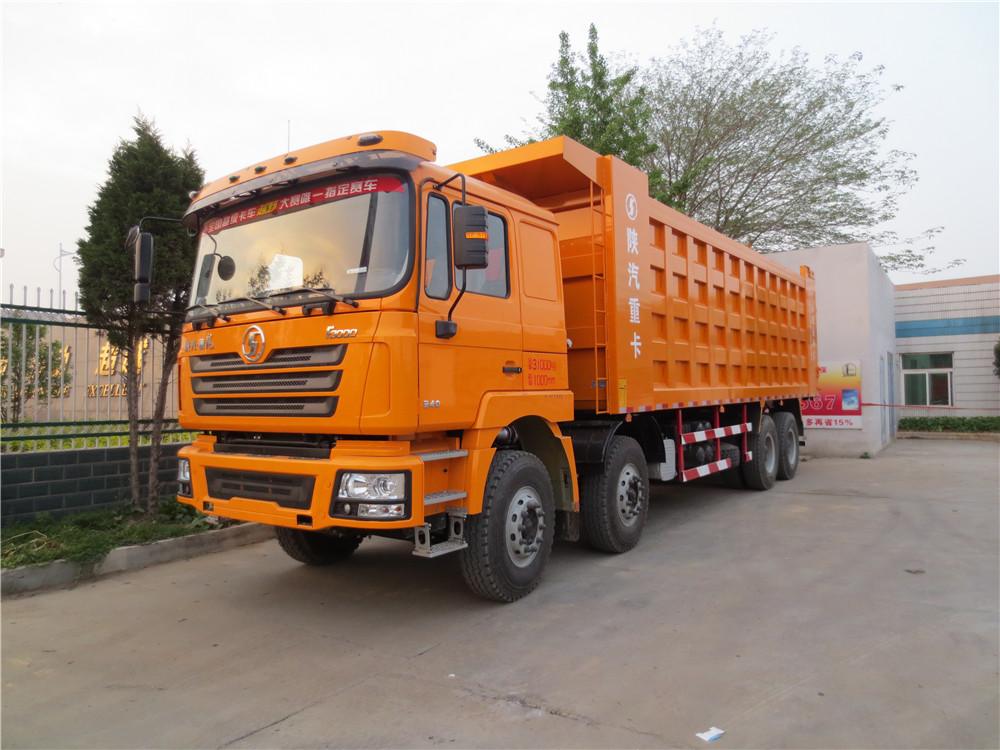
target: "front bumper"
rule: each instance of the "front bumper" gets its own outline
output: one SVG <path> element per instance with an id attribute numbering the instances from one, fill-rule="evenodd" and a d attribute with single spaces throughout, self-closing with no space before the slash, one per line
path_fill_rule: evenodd
<path id="1" fill-rule="evenodd" d="M 335 527 L 369 531 L 411 528 L 424 525 L 426 516 L 465 506 L 465 492 L 457 492 L 455 500 L 425 508 L 424 499 L 465 474 L 465 455 L 443 462 L 428 463 L 421 454 L 427 455 L 428 446 L 420 446 L 419 453 L 409 441 L 343 441 L 331 450 L 328 458 L 302 458 L 214 452 L 215 437 L 202 435 L 195 442 L 179 451 L 178 457 L 190 461 L 191 497 L 179 495 L 178 500 L 210 515 L 272 525 L 316 530 Z M 345 471 L 374 472 L 405 472 L 407 477 L 406 517 L 399 519 L 381 520 L 344 517 L 333 504 L 338 476 Z M 248 494 L 269 495 L 259 490 L 269 480 L 274 488 L 273 499 L 242 497 L 238 491 L 239 481 L 229 481 L 225 492 L 220 491 L 219 475 L 247 480 L 246 486 L 255 485 L 255 491 L 246 490 Z M 430 446 L 430 450 L 440 450 L 443 446 Z"/>

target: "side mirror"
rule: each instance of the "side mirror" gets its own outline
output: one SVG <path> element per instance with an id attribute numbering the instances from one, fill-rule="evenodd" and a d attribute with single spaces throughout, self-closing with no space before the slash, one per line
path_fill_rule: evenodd
<path id="1" fill-rule="evenodd" d="M 488 238 L 487 221 L 487 212 L 484 206 L 462 204 L 455 207 L 454 212 L 455 241 L 454 246 L 454 264 L 457 269 L 485 269 L 488 265 L 487 242 Z"/>
<path id="2" fill-rule="evenodd" d="M 135 303 L 144 303 L 150 300 L 150 286 L 152 278 L 154 251 L 154 244 L 153 235 L 148 232 L 141 232 L 138 227 L 134 227 L 129 233 L 134 257 L 134 290 L 133 299 Z"/>

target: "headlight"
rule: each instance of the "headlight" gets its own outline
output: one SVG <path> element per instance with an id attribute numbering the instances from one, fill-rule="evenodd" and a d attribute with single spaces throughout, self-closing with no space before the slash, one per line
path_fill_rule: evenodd
<path id="1" fill-rule="evenodd" d="M 177 473 L 177 480 L 180 482 L 190 482 L 191 478 L 190 473 L 190 463 L 188 459 L 181 458 L 178 460 Z"/>
<path id="2" fill-rule="evenodd" d="M 346 472 L 342 475 L 338 495 L 338 499 L 375 500 L 405 500 L 405 475 L 401 473 L 368 473 Z"/>

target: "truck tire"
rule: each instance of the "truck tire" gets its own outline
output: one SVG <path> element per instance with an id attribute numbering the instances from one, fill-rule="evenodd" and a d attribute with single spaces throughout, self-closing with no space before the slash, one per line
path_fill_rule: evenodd
<path id="1" fill-rule="evenodd" d="M 647 515 L 650 491 L 646 459 L 638 442 L 631 437 L 615 436 L 609 445 L 602 472 L 583 476 L 580 485 L 580 509 L 583 539 L 594 549 L 611 553 L 623 553 L 635 547 L 640 538 Z"/>
<path id="2" fill-rule="evenodd" d="M 459 553 L 461 571 L 469 589 L 483 598 L 501 602 L 513 602 L 530 593 L 539 583 L 552 547 L 555 531 L 555 508 L 550 478 L 544 464 L 535 456 L 524 451 L 502 450 L 495 454 L 487 480 L 481 513 L 468 518 L 465 525 L 465 535 L 468 546 Z"/>
<path id="3" fill-rule="evenodd" d="M 798 427 L 794 415 L 788 412 L 776 412 L 773 417 L 778 439 L 778 449 L 779 453 L 777 475 L 777 480 L 790 480 L 795 476 L 799 463 L 799 440 Z"/>
<path id="4" fill-rule="evenodd" d="M 752 461 L 741 465 L 741 472 L 746 486 L 752 489 L 761 491 L 768 490 L 773 487 L 776 481 L 779 461 L 778 437 L 774 422 L 768 414 L 762 414 L 758 425 L 750 435 L 748 446 L 753 455 Z"/>
<path id="5" fill-rule="evenodd" d="M 362 538 L 353 534 L 337 532 L 328 533 L 304 531 L 282 527 L 276 527 L 276 536 L 281 547 L 290 557 L 299 562 L 315 566 L 324 566 L 348 559 L 360 544 Z"/>

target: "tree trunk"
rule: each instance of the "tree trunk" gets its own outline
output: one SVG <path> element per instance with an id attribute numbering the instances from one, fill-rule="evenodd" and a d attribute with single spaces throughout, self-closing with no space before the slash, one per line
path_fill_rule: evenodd
<path id="1" fill-rule="evenodd" d="M 154 510 L 159 497 L 158 469 L 162 450 L 162 431 L 166 400 L 171 374 L 175 365 L 180 345 L 180 336 L 170 336 L 164 341 L 162 365 L 155 397 L 149 457 L 148 492 L 150 511 Z"/>
<path id="2" fill-rule="evenodd" d="M 131 503 L 134 509 L 141 510 L 143 506 L 141 491 L 139 448 L 139 427 L 138 423 L 139 415 L 138 380 L 136 373 L 136 351 L 141 337 L 131 333 L 130 343 L 126 350 L 126 364 L 127 370 L 125 378 L 127 409 L 129 428 L 130 491 L 131 497 Z"/>

